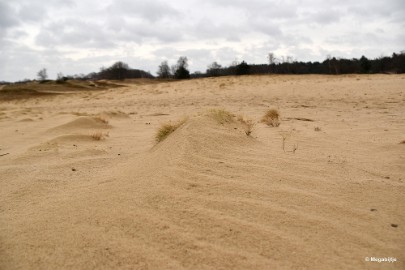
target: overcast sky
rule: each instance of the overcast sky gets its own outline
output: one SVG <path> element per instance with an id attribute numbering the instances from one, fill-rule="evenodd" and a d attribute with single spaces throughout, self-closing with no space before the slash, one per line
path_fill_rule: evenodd
<path id="1" fill-rule="evenodd" d="M 405 49 L 405 0 L 399 0 L 205 0 L 175 0 L 169 1 L 137 0 L 0 0 L 0 80 L 13 81 L 24 79 L 34 79 L 41 68 L 47 68 L 50 78 L 55 78 L 58 72 L 69 75 L 99 71 L 100 67 L 107 67 L 117 61 L 124 61 L 131 67 L 145 70 L 155 74 L 159 64 L 165 59 L 174 65 L 179 56 L 188 56 L 190 71 L 206 71 L 207 65 L 215 61 L 227 67 L 234 61 L 244 60 L 250 63 L 266 63 L 267 53 L 274 52 L 277 57 L 289 55 L 300 61 L 323 61 L 327 55 L 350 58 L 364 56 L 373 58 L 383 55 L 387 56 Z"/>

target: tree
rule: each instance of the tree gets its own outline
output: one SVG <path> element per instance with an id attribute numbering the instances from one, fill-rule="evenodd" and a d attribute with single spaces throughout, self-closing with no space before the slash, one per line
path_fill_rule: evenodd
<path id="1" fill-rule="evenodd" d="M 243 61 L 238 65 L 236 67 L 236 75 L 244 75 L 249 74 L 249 68 L 250 68 L 248 64 L 244 61 Z"/>
<path id="2" fill-rule="evenodd" d="M 48 77 L 46 68 L 44 68 L 40 70 L 37 74 L 39 81 L 44 82 Z"/>
<path id="3" fill-rule="evenodd" d="M 274 53 L 269 53 L 268 55 L 269 71 L 270 73 L 275 72 L 276 68 L 276 62 L 277 60 Z"/>
<path id="4" fill-rule="evenodd" d="M 363 73 L 369 73 L 371 66 L 371 64 L 369 60 L 364 56 L 363 55 L 360 59 L 360 65 L 362 74 Z"/>
<path id="5" fill-rule="evenodd" d="M 64 76 L 63 73 L 59 72 L 57 75 L 57 77 L 56 82 L 61 83 L 65 82 L 67 79 L 68 78 Z"/>
<path id="6" fill-rule="evenodd" d="M 157 71 L 158 77 L 163 79 L 167 79 L 171 77 L 171 73 L 170 68 L 168 64 L 168 61 L 163 61 L 159 67 L 159 70 Z"/>
<path id="7" fill-rule="evenodd" d="M 272 65 L 276 63 L 276 58 L 274 53 L 269 53 L 268 55 L 268 59 L 269 65 Z"/>
<path id="8" fill-rule="evenodd" d="M 107 68 L 107 72 L 109 75 L 111 79 L 120 80 L 126 79 L 129 68 L 130 69 L 128 64 L 127 64 L 123 62 L 119 61 L 115 63 L 111 66 L 112 67 Z"/>
<path id="9" fill-rule="evenodd" d="M 209 65 L 206 72 L 208 76 L 218 76 L 220 75 L 220 71 L 222 67 L 221 65 L 216 62 L 214 62 L 210 65 Z"/>
<path id="10" fill-rule="evenodd" d="M 178 60 L 177 64 L 175 67 L 174 77 L 177 79 L 189 79 L 190 77 L 190 73 L 188 69 L 188 61 L 187 57 L 180 57 Z"/>
<path id="11" fill-rule="evenodd" d="M 294 62 L 294 58 L 291 56 L 286 56 L 286 63 L 289 63 L 290 64 Z"/>
<path id="12" fill-rule="evenodd" d="M 109 68 L 112 69 L 123 69 L 127 70 L 129 69 L 129 65 L 126 63 L 119 61 L 115 63 Z"/>

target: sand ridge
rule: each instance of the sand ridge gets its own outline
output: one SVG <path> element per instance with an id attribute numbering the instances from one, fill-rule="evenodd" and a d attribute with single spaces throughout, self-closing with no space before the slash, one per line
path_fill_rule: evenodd
<path id="1" fill-rule="evenodd" d="M 2 103 L 0 154 L 10 152 L 7 156 L 0 157 L 1 182 L 0 199 L 0 269 L 15 269 L 61 268 L 69 269 L 379 269 L 382 264 L 365 262 L 366 257 L 396 257 L 398 262 L 383 265 L 387 269 L 403 268 L 405 242 L 404 221 L 404 145 L 400 143 L 403 139 L 404 97 L 402 76 L 369 76 L 261 76 L 231 77 L 153 84 L 129 84 L 126 88 L 31 100 Z M 239 121 L 220 124 L 207 114 L 209 108 L 224 108 L 237 115 L 242 114 L 256 122 L 252 135 L 247 137 Z M 154 141 L 154 134 L 163 122 L 181 120 L 187 114 L 188 120 L 158 145 Z M 260 118 L 270 106 L 281 111 L 281 125 L 276 128 L 259 123 Z M 104 140 L 92 140 L 91 134 L 98 131 L 110 133 Z M 104 112 L 116 112 L 106 116 L 107 124 L 96 118 Z M 65 104 L 56 109 L 51 104 L 63 100 Z"/>

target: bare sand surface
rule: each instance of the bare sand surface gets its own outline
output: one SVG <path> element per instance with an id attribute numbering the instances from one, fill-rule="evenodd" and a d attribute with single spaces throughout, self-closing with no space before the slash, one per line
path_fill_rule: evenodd
<path id="1" fill-rule="evenodd" d="M 254 76 L 213 78 L 153 84 L 130 84 L 122 88 L 16 100 L 0 101 L 0 269 L 405 269 L 405 75 L 312 76 Z M 251 119 L 256 123 L 252 135 L 246 136 L 239 122 L 220 124 L 207 115 L 207 109 L 222 108 Z M 154 138 L 160 125 L 168 121 L 175 121 L 186 116 L 188 120 L 165 140 L 156 145 Z M 278 109 L 281 115 L 280 127 L 269 127 L 259 121 L 269 107 Z M 367 258 L 395 257 L 397 262 L 366 262 Z"/>

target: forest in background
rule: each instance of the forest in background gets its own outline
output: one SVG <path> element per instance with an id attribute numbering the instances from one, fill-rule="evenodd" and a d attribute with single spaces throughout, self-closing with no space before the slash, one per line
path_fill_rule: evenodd
<path id="1" fill-rule="evenodd" d="M 69 75 L 65 76 L 61 73 L 58 73 L 56 81 L 61 82 L 72 79 L 79 80 L 118 80 L 142 78 L 175 79 L 185 79 L 209 77 L 256 74 L 326 74 L 330 75 L 349 74 L 374 74 L 378 73 L 393 74 L 405 73 L 405 50 L 398 53 L 393 53 L 392 56 L 383 56 L 373 59 L 369 59 L 364 56 L 360 58 L 347 59 L 328 56 L 323 62 L 306 62 L 298 61 L 289 56 L 277 58 L 273 53 L 269 53 L 267 59 L 267 64 L 249 64 L 244 61 L 238 62 L 234 62 L 229 66 L 223 66 L 215 61 L 208 66 L 205 72 L 197 71 L 191 74 L 188 68 L 188 58 L 185 56 L 180 57 L 175 65 L 170 66 L 168 61 L 164 61 L 158 66 L 157 77 L 148 72 L 138 69 L 133 69 L 126 63 L 120 61 L 107 68 L 102 67 L 99 72 L 94 72 L 87 74 Z M 47 70 L 45 67 L 37 73 L 37 80 L 41 82 L 48 81 Z M 26 79 L 20 82 L 28 82 L 33 80 Z M 8 84 L 8 82 L 0 82 L 2 84 Z"/>

